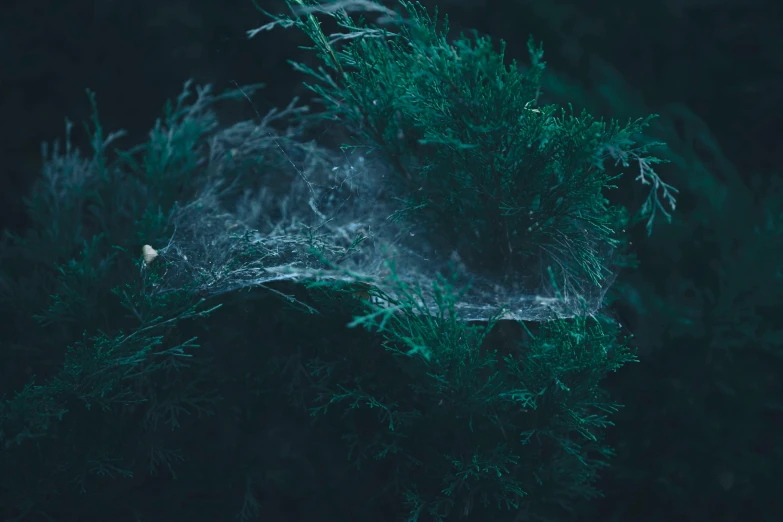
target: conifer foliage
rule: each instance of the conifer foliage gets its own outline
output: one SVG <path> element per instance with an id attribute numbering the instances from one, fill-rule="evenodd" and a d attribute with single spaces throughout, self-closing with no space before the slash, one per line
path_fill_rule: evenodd
<path id="1" fill-rule="evenodd" d="M 544 64 L 542 47 L 529 40 L 530 64 L 525 68 L 505 56 L 505 43 L 474 35 L 448 36 L 448 20 L 429 15 L 423 7 L 411 2 L 400 2 L 401 14 L 373 2 L 349 1 L 323 5 L 298 0 L 289 4 L 294 16 L 272 16 L 275 21 L 250 32 L 251 36 L 278 26 L 299 28 L 310 37 L 322 66 L 315 68 L 295 62 L 294 66 L 316 82 L 308 85 L 326 106 L 318 116 L 348 127 L 352 141 L 343 146 L 379 153 L 394 169 L 387 189 L 402 202 L 394 219 L 409 218 L 413 230 L 422 231 L 437 248 L 456 252 L 472 270 L 507 284 L 514 282 L 538 289 L 543 283 L 537 275 L 554 269 L 562 292 L 586 296 L 596 287 L 608 287 L 627 217 L 622 208 L 608 203 L 607 194 L 618 176 L 606 164 L 639 165 L 639 180 L 652 186 L 649 198 L 643 209 L 650 231 L 656 211 L 667 217 L 675 202 L 676 189 L 662 182 L 652 167 L 661 160 L 649 154 L 655 143 L 639 144 L 634 141 L 648 124 L 649 116 L 622 124 L 597 119 L 587 113 L 539 103 Z M 350 10 L 374 12 L 378 25 L 367 25 L 350 17 Z M 316 15 L 331 17 L 342 32 L 326 36 Z"/>
<path id="2" fill-rule="evenodd" d="M 581 503 L 600 494 L 593 484 L 614 453 L 603 438 L 619 406 L 601 389 L 602 378 L 636 358 L 599 306 L 625 248 L 621 229 L 629 220 L 627 210 L 606 200 L 616 177 L 615 164 L 636 160 L 652 190 L 647 210 L 673 208 L 673 191 L 650 168 L 657 160 L 634 141 L 647 119 L 622 125 L 538 103 L 543 51 L 530 43 L 531 66 L 524 72 L 488 39 L 462 36 L 452 41 L 422 7 L 403 1 L 399 13 L 366 0 L 321 5 L 297 2 L 263 29 L 298 26 L 312 39 L 324 67 L 294 66 L 319 81 L 311 87 L 326 104 L 313 118 L 294 103 L 257 121 L 220 124 L 214 106 L 228 100 L 249 101 L 257 85 L 219 94 L 189 84 L 152 127 L 147 141 L 131 149 L 111 149 L 123 135 L 102 130 L 93 94 L 94 119 L 86 126 L 93 149 L 86 154 L 71 145 L 69 123 L 64 147 L 45 149 L 43 175 L 27 202 L 32 227 L 22 235 L 6 234 L 0 259 L 3 378 L 0 417 L 0 505 L 7 520 L 150 520 L 165 519 L 312 520 L 326 512 L 341 520 L 570 520 Z M 389 177 L 379 188 L 385 202 L 397 202 L 387 221 L 400 223 L 400 241 L 414 237 L 433 252 L 454 252 L 453 270 L 435 273 L 428 289 L 401 278 L 392 259 L 376 279 L 358 278 L 340 262 L 362 246 L 342 229 L 329 229 L 323 201 L 336 193 L 334 152 L 303 140 L 303 131 L 326 123 L 343 127 L 352 140 L 342 150 L 378 157 Z M 472 277 L 532 292 L 535 300 L 570 307 L 539 322 L 507 320 L 503 307 L 487 310 L 483 321 L 465 321 L 461 314 Z M 330 15 L 345 32 L 327 38 L 315 15 Z M 354 21 L 349 14 L 359 8 L 382 16 L 376 26 Z M 316 225 L 301 216 L 305 210 L 325 219 Z M 329 267 L 329 279 L 304 268 Z M 151 490 L 167 502 L 151 501 Z"/>

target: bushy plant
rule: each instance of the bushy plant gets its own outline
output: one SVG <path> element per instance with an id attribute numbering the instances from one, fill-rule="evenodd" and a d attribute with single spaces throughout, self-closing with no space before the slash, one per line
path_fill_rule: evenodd
<path id="1" fill-rule="evenodd" d="M 607 286 L 616 266 L 622 231 L 628 219 L 621 206 L 611 205 L 606 196 L 618 176 L 606 164 L 634 162 L 640 169 L 638 179 L 653 186 L 643 210 L 650 231 L 657 210 L 668 217 L 667 205 L 674 209 L 674 188 L 662 182 L 651 167 L 660 160 L 648 153 L 658 144 L 635 142 L 650 118 L 640 118 L 623 125 L 540 102 L 541 78 L 544 71 L 543 50 L 531 40 L 528 44 L 531 63 L 526 70 L 506 58 L 502 40 L 498 51 L 490 38 L 464 35 L 454 39 L 448 37 L 448 20 L 429 15 L 421 5 L 405 1 L 399 3 L 402 14 L 374 2 L 352 1 L 323 5 L 298 0 L 289 4 L 294 16 L 273 16 L 274 21 L 251 32 L 251 36 L 278 26 L 297 27 L 310 37 L 322 65 L 316 69 L 300 63 L 292 64 L 317 82 L 308 85 L 326 107 L 317 117 L 346 126 L 351 138 L 342 146 L 380 155 L 392 169 L 384 187 L 399 204 L 393 219 L 408 221 L 407 229 L 430 242 L 434 251 L 458 256 L 476 275 L 537 292 L 548 282 L 547 269 L 554 270 L 562 291 L 582 295 Z M 326 36 L 315 14 L 330 16 L 343 32 Z M 350 17 L 351 10 L 377 13 L 379 25 L 367 25 Z"/>
<path id="2" fill-rule="evenodd" d="M 327 513 L 342 520 L 451 520 L 460 518 L 551 521 L 572 519 L 581 503 L 600 494 L 593 484 L 613 454 L 603 437 L 618 406 L 599 386 L 603 377 L 636 358 L 599 306 L 617 265 L 624 263 L 626 210 L 606 200 L 618 163 L 638 162 L 641 179 L 654 184 L 647 213 L 673 203 L 672 190 L 650 169 L 656 160 L 634 141 L 646 118 L 623 126 L 537 104 L 543 56 L 531 43 L 532 66 L 526 74 L 495 50 L 490 39 L 462 37 L 452 42 L 421 7 L 404 1 L 400 14 L 370 2 L 345 2 L 324 6 L 296 3 L 293 17 L 276 17 L 271 25 L 299 26 L 312 38 L 327 69 L 298 68 L 321 80 L 313 89 L 327 104 L 313 119 L 295 104 L 252 121 L 220 125 L 214 105 L 229 99 L 251 102 L 254 86 L 219 94 L 188 84 L 140 146 L 109 151 L 122 135 L 104 133 L 96 115 L 87 127 L 93 150 L 86 156 L 71 145 L 68 123 L 65 147 L 46 150 L 43 175 L 29 199 L 30 231 L 5 237 L 0 268 L 5 397 L 0 404 L 0 502 L 6 519 L 133 520 L 165 518 L 309 519 Z M 342 155 L 301 138 L 305 131 L 326 121 L 341 125 L 352 136 Z M 380 12 L 399 27 L 398 33 L 351 20 L 350 9 Z M 327 39 L 314 14 L 330 14 L 347 32 Z M 169 500 L 164 506 L 150 498 L 150 491 Z M 504 308 L 507 295 L 524 296 Z"/>
<path id="3" fill-rule="evenodd" d="M 462 321 L 454 304 L 460 293 L 451 280 L 443 279 L 435 284 L 436 313 L 431 313 L 419 288 L 402 288 L 397 299 L 373 290 L 366 314 L 355 316 L 349 327 L 364 327 L 382 334 L 382 352 L 323 352 L 307 366 L 311 379 L 310 415 L 330 416 L 348 429 L 343 436 L 350 457 L 360 470 L 390 469 L 385 494 L 393 493 L 404 499 L 406 520 L 442 520 L 478 516 L 512 521 L 523 512 L 532 520 L 556 520 L 585 500 L 600 494 L 593 486 L 599 470 L 607 466 L 613 451 L 602 442 L 604 429 L 612 424 L 610 417 L 619 407 L 598 386 L 605 375 L 636 359 L 625 344 L 619 341 L 614 323 L 587 317 L 523 326 L 526 334 L 503 349 L 490 333 L 499 321 L 496 316 L 479 325 Z"/>

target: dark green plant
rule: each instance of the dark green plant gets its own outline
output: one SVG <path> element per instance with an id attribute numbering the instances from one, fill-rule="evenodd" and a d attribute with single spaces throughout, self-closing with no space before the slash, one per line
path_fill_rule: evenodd
<path id="1" fill-rule="evenodd" d="M 661 181 L 651 167 L 660 160 L 648 154 L 653 144 L 639 145 L 635 141 L 650 119 L 645 117 L 622 125 L 539 102 L 544 65 L 542 48 L 529 41 L 531 64 L 524 72 L 515 61 L 508 62 L 503 41 L 498 52 L 490 38 L 462 36 L 448 39 L 448 25 L 413 2 L 400 1 L 401 14 L 373 2 L 355 1 L 326 4 L 298 1 L 288 3 L 294 16 L 272 16 L 273 22 L 250 32 L 251 36 L 278 25 L 299 28 L 311 39 L 322 66 L 316 69 L 296 62 L 295 67 L 317 81 L 307 86 L 323 101 L 326 110 L 317 116 L 346 126 L 353 140 L 343 146 L 379 153 L 393 169 L 386 188 L 401 203 L 392 219 L 408 221 L 410 229 L 427 237 L 438 251 L 456 252 L 472 271 L 506 283 L 522 278 L 531 287 L 530 279 L 550 265 L 564 285 L 581 289 L 606 285 L 627 219 L 621 208 L 608 202 L 607 193 L 619 175 L 605 164 L 634 162 L 640 169 L 638 179 L 653 186 L 642 211 L 651 229 L 656 210 L 669 217 L 664 202 L 674 208 L 674 189 Z M 343 32 L 326 37 L 315 14 L 329 15 Z M 355 22 L 348 13 L 353 10 L 380 14 L 379 25 L 365 25 L 362 18 Z"/>
<path id="2" fill-rule="evenodd" d="M 639 163 L 641 180 L 653 184 L 647 211 L 650 221 L 673 192 L 650 168 L 657 161 L 635 140 L 647 119 L 621 126 L 539 104 L 542 50 L 530 44 L 532 67 L 524 73 L 484 38 L 450 40 L 421 7 L 404 1 L 405 17 L 371 2 L 352 1 L 323 7 L 297 2 L 293 16 L 270 23 L 301 27 L 314 41 L 327 70 L 299 67 L 322 81 L 311 88 L 326 101 L 326 111 L 309 119 L 294 104 L 254 121 L 220 126 L 213 105 L 224 99 L 251 101 L 252 86 L 215 96 L 209 88 L 190 88 L 166 107 L 144 143 L 126 150 L 109 150 L 121 134 L 104 134 L 95 111 L 87 132 L 93 149 L 86 158 L 71 144 L 69 123 L 64 148 L 45 153 L 44 175 L 29 198 L 30 230 L 4 238 L 0 270 L 4 378 L 0 408 L 0 503 L 8 520 L 222 518 L 228 510 L 241 521 L 267 516 L 291 520 L 290 504 L 308 521 L 328 510 L 339 520 L 445 521 L 461 518 L 548 521 L 573 519 L 584 501 L 600 495 L 594 484 L 614 452 L 603 440 L 618 405 L 600 388 L 601 379 L 635 358 L 612 321 L 596 309 L 626 246 L 620 230 L 630 220 L 621 206 L 608 203 L 606 192 L 618 175 L 609 163 Z M 304 125 L 324 125 L 324 120 L 342 125 L 352 136 L 350 147 L 377 152 L 378 162 L 365 168 L 387 181 L 356 186 L 381 192 L 376 201 L 397 235 L 372 258 L 358 255 L 377 237 L 363 229 L 367 204 L 347 210 L 355 189 L 330 152 L 300 140 Z M 517 291 L 555 308 L 575 295 L 568 315 L 537 323 L 503 319 L 506 309 L 479 303 L 485 321 L 465 321 L 466 275 Z M 350 267 L 373 268 L 388 246 L 408 246 L 417 234 L 432 251 L 454 258 L 454 271 L 433 270 L 428 288 L 401 278 L 393 262 L 369 276 Z M 378 11 L 399 25 L 399 33 L 353 22 L 346 11 L 358 7 Z M 328 40 L 313 15 L 320 10 L 349 32 Z M 587 286 L 601 289 L 588 305 Z M 150 490 L 171 502 L 150 501 Z"/>
<path id="3" fill-rule="evenodd" d="M 783 444 L 779 435 L 783 410 L 783 358 L 783 333 L 779 319 L 783 281 L 779 260 L 783 253 L 780 179 L 755 177 L 748 186 L 731 179 L 715 178 L 717 191 L 684 192 L 695 202 L 691 210 L 673 223 L 668 234 L 653 238 L 639 253 L 646 270 L 619 281 L 614 305 L 626 309 L 643 355 L 642 364 L 627 373 L 610 387 L 629 408 L 619 416 L 615 436 L 623 444 L 616 463 L 607 475 L 607 489 L 616 492 L 607 499 L 617 520 L 691 520 L 698 517 L 729 521 L 743 518 L 771 522 L 783 516 L 776 488 L 775 471 L 783 466 Z M 730 184 L 733 188 L 723 207 L 714 209 L 714 202 Z M 650 451 L 661 457 L 650 460 Z"/>
<path id="4" fill-rule="evenodd" d="M 608 495 L 584 514 L 586 520 L 640 521 L 731 520 L 778 520 L 782 515 L 772 473 L 781 467 L 780 421 L 781 347 L 778 306 L 781 289 L 778 265 L 780 254 L 780 175 L 748 176 L 739 165 L 757 162 L 760 158 L 729 156 L 729 148 L 720 138 L 720 128 L 712 128 L 692 109 L 679 102 L 655 107 L 662 115 L 649 128 L 651 139 L 666 140 L 666 177 L 680 188 L 683 204 L 668 227 L 656 230 L 651 238 L 633 238 L 640 269 L 621 273 L 610 291 L 608 308 L 618 311 L 624 326 L 632 331 L 641 363 L 615 376 L 606 387 L 625 407 L 616 418 L 617 426 L 610 434 L 618 455 L 601 485 Z M 625 72 L 594 56 L 589 81 L 581 82 L 555 74 L 546 76 L 548 97 L 597 110 L 611 109 L 617 118 L 649 110 Z M 736 123 L 723 119 L 728 128 Z"/>
<path id="5" fill-rule="evenodd" d="M 612 424 L 610 417 L 619 407 L 598 386 L 605 375 L 636 359 L 625 344 L 618 341 L 615 323 L 586 317 L 535 324 L 521 325 L 528 333 L 501 351 L 490 333 L 498 323 L 497 315 L 482 324 L 469 324 L 460 318 L 456 305 L 460 293 L 451 280 L 441 279 L 434 287 L 435 314 L 420 289 L 402 286 L 394 297 L 371 290 L 372 303 L 348 325 L 366 328 L 383 335 L 383 353 L 354 351 L 322 352 L 306 366 L 311 379 L 310 415 L 326 416 L 343 426 L 349 457 L 364 474 L 379 469 L 389 470 L 387 487 L 377 497 L 396 496 L 405 503 L 404 518 L 410 521 L 467 518 L 514 520 L 523 512 L 532 520 L 557 520 L 576 509 L 581 501 L 600 495 L 593 485 L 599 471 L 607 466 L 613 451 L 602 442 L 604 429 Z"/>
<path id="6" fill-rule="evenodd" d="M 0 495 L 4 519 L 27 519 L 60 509 L 63 491 L 92 491 L 108 478 L 131 478 L 140 472 L 175 471 L 174 467 L 183 457 L 171 446 L 175 429 L 187 423 L 182 417 L 211 415 L 218 400 L 215 383 L 207 382 L 208 357 L 193 357 L 199 347 L 194 337 L 184 337 L 179 324 L 188 319 L 205 320 L 219 305 L 206 307 L 191 283 L 174 288 L 166 286 L 168 263 L 147 264 L 139 255 L 143 240 L 158 244 L 171 235 L 177 200 L 193 198 L 199 186 L 193 178 L 204 158 L 207 136 L 215 132 L 216 120 L 211 106 L 222 99 L 245 95 L 238 92 L 215 96 L 207 89 L 192 89 L 188 83 L 177 101 L 168 105 L 144 146 L 122 152 L 108 150 L 123 133 L 103 134 L 92 92 L 93 119 L 86 127 L 93 153 L 85 156 L 71 144 L 72 123 L 66 122 L 65 146 L 44 147 L 44 172 L 26 203 L 32 226 L 24 235 L 5 234 L 0 264 L 3 352 L 4 363 L 0 407 L 0 473 L 4 478 Z M 33 376 L 18 370 L 31 367 Z"/>

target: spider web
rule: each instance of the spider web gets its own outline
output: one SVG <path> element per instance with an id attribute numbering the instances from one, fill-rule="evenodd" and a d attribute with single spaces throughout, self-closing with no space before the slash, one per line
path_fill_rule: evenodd
<path id="1" fill-rule="evenodd" d="M 203 296 L 213 296 L 283 280 L 306 282 L 330 280 L 367 283 L 394 297 L 401 282 L 419 288 L 424 297 L 431 297 L 433 285 L 442 274 L 466 288 L 456 305 L 462 320 L 483 320 L 502 309 L 507 319 L 539 321 L 592 313 L 599 309 L 612 278 L 596 283 L 551 270 L 551 263 L 542 258 L 541 266 L 501 278 L 488 276 L 466 266 L 452 249 L 437 247 L 436 232 L 428 232 L 426 227 L 390 219 L 401 205 L 387 193 L 385 179 L 392 173 L 381 160 L 324 149 L 313 142 L 298 142 L 299 130 L 273 131 L 268 117 L 259 122 L 245 121 L 215 132 L 209 142 L 205 173 L 193 201 L 177 207 L 172 216 L 174 232 L 166 246 L 157 249 L 167 264 L 166 286 L 191 285 Z"/>

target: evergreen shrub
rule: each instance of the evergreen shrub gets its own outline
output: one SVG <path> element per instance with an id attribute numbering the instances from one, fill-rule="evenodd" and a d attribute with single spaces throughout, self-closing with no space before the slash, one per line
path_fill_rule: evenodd
<path id="1" fill-rule="evenodd" d="M 7 520 L 306 519 L 442 521 L 460 519 L 567 520 L 583 502 L 601 494 L 593 484 L 614 453 L 603 439 L 619 406 L 601 387 L 602 378 L 636 359 L 614 320 L 602 313 L 601 302 L 619 267 L 631 264 L 623 229 L 637 217 L 607 198 L 623 166 L 633 162 L 652 191 L 641 213 L 648 221 L 674 207 L 674 190 L 656 175 L 650 146 L 636 142 L 648 119 L 621 124 L 539 103 L 543 50 L 530 42 L 530 68 L 508 61 L 488 37 L 447 37 L 446 25 L 417 5 L 403 1 L 398 12 L 364 0 L 315 5 L 299 1 L 259 31 L 281 26 L 301 28 L 312 41 L 322 66 L 294 65 L 316 81 L 310 87 L 326 106 L 315 114 L 297 102 L 254 120 L 228 124 L 218 121 L 219 105 L 232 100 L 250 104 L 257 85 L 220 93 L 188 83 L 138 147 L 119 148 L 121 133 L 105 133 L 92 92 L 94 117 L 86 126 L 92 149 L 85 153 L 71 145 L 69 122 L 64 145 L 44 148 L 44 172 L 27 201 L 31 229 L 4 237 L 0 269 L 4 376 L 0 414 L 0 505 Z M 305 137 L 337 125 L 348 138 L 338 151 Z M 326 37 L 316 16 L 327 15 L 343 32 Z M 358 9 L 381 16 L 374 25 L 350 16 Z"/>

